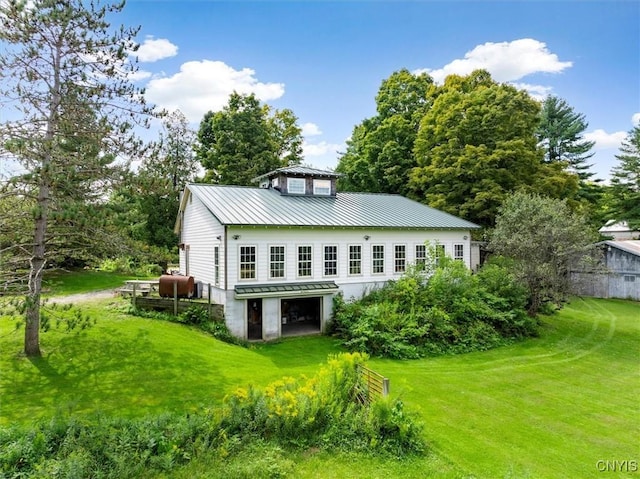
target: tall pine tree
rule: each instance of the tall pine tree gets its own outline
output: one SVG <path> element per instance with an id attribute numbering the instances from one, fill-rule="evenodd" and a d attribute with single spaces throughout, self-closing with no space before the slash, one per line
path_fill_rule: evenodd
<path id="1" fill-rule="evenodd" d="M 91 198 L 101 198 L 116 157 L 130 155 L 140 145 L 133 133 L 133 126 L 144 123 L 151 111 L 145 104 L 140 91 L 129 80 L 136 69 L 129 56 L 137 48 L 133 40 L 138 30 L 124 27 L 113 29 L 107 17 L 124 9 L 124 3 L 108 4 L 78 0 L 39 0 L 21 1 L 11 0 L 0 3 L 0 94 L 8 120 L 0 125 L 0 148 L 21 166 L 21 174 L 10 179 L 11 192 L 17 192 L 34 203 L 30 218 L 32 235 L 29 242 L 28 287 L 25 296 L 25 353 L 29 356 L 40 355 L 40 315 L 43 272 L 51 255 L 52 233 L 62 224 L 68 225 L 67 231 L 77 228 L 91 208 Z"/>

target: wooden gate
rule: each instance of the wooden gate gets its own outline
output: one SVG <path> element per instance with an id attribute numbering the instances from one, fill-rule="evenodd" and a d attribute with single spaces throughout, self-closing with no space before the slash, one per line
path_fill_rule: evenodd
<path id="1" fill-rule="evenodd" d="M 383 397 L 386 397 L 389 393 L 389 379 L 370 369 L 360 365 L 358 368 L 358 372 L 360 379 L 356 391 L 356 396 L 359 401 L 365 404 L 369 404 L 374 401 Z"/>

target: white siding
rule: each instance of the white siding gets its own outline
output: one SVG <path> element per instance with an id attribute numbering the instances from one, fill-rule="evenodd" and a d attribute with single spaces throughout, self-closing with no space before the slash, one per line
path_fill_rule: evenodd
<path id="1" fill-rule="evenodd" d="M 222 303 L 225 275 L 226 264 L 225 259 L 225 229 L 196 197 L 191 196 L 185 208 L 182 224 L 180 243 L 184 245 L 180 252 L 180 273 L 193 276 L 196 281 L 200 281 L 206 284 L 211 284 L 213 288 L 212 294 L 217 302 Z M 220 246 L 220 288 L 214 288 L 214 246 Z M 187 253 L 188 255 L 188 272 L 187 269 Z"/>
<path id="2" fill-rule="evenodd" d="M 228 289 L 232 289 L 236 284 L 293 282 L 300 281 L 321 281 L 332 280 L 341 285 L 366 283 L 370 281 L 377 282 L 398 278 L 402 273 L 394 273 L 394 245 L 406 245 L 406 259 L 407 265 L 415 263 L 415 246 L 427 242 L 437 242 L 445 247 L 445 254 L 452 256 L 454 252 L 454 244 L 464 244 L 464 263 L 471 268 L 471 250 L 470 233 L 466 231 L 369 231 L 353 230 L 244 228 L 236 227 L 228 227 Z M 239 279 L 239 246 L 256 246 L 257 275 L 254 280 Z M 269 248 L 273 245 L 285 245 L 285 277 L 269 279 Z M 299 278 L 297 274 L 298 246 L 312 245 L 313 273 L 311 277 Z M 338 276 L 325 277 L 324 272 L 324 246 L 336 245 L 338 249 Z M 348 275 L 349 245 L 362 245 L 362 275 L 352 276 Z M 384 245 L 384 274 L 372 274 L 372 245 Z M 240 236 L 237 240 L 232 239 L 234 235 Z M 369 236 L 368 240 L 363 239 L 365 235 Z"/>

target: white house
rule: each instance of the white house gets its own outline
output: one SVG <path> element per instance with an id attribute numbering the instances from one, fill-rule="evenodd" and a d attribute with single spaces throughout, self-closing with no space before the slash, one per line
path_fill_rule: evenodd
<path id="1" fill-rule="evenodd" d="M 629 228 L 628 222 L 624 221 L 617 222 L 614 220 L 609 220 L 604 226 L 599 229 L 599 233 L 603 236 L 610 237 L 615 241 L 640 239 L 640 231 Z"/>
<path id="2" fill-rule="evenodd" d="M 259 188 L 200 184 L 188 184 L 182 196 L 175 229 L 180 239 L 180 274 L 193 276 L 195 281 L 211 286 L 203 288 L 205 296 L 210 290 L 212 300 L 224 306 L 225 320 L 232 334 L 245 339 L 272 339 L 296 333 L 302 328 L 317 332 L 323 331 L 332 314 L 332 297 L 341 290 L 346 298 L 360 296 L 370 288 L 401 276 L 409 264 L 425 258 L 428 243 L 436 243 L 449 255 L 464 262 L 471 268 L 471 232 L 477 225 L 398 195 L 336 192 L 336 173 L 295 166 L 273 171 L 255 179 L 261 183 Z"/>

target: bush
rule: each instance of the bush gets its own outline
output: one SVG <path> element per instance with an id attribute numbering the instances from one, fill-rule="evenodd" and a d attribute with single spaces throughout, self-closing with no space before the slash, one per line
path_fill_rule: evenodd
<path id="1" fill-rule="evenodd" d="M 431 270 L 428 277 L 422 270 L 411 269 L 399 280 L 390 282 L 358 300 L 347 302 L 339 294 L 334 300 L 334 314 L 329 332 L 343 338 L 345 346 L 350 350 L 367 353 L 372 355 L 397 359 L 410 359 L 432 354 L 456 353 L 487 349 L 501 345 L 511 340 L 536 334 L 537 321 L 526 314 L 527 292 L 515 279 L 506 266 L 499 264 L 486 265 L 477 275 L 473 275 L 461 262 L 446 258 L 440 258 L 438 265 Z"/>
<path id="2" fill-rule="evenodd" d="M 86 477 L 111 478 L 144 477 L 153 472 L 165 472 L 218 445 L 221 441 L 220 431 L 209 412 L 203 411 L 192 415 L 167 414 L 143 420 L 138 420 L 98 417 L 86 420 L 55 418 L 48 422 L 42 421 L 29 431 L 20 428 L 0 429 L 0 471 L 4 477 L 41 477 L 82 478 Z"/>
<path id="3" fill-rule="evenodd" d="M 251 387 L 238 389 L 226 398 L 221 424 L 228 433 L 251 437 L 260 437 L 272 439 L 286 447 L 304 447 L 319 446 L 346 450 L 387 451 L 400 456 L 420 452 L 424 449 L 420 428 L 411 416 L 398 414 L 402 409 L 401 402 L 385 399 L 377 400 L 370 408 L 357 401 L 355 392 L 360 379 L 356 366 L 363 364 L 368 356 L 358 353 L 333 356 L 317 375 L 311 378 L 303 377 L 297 380 L 288 376 L 269 385 L 263 389 Z"/>

